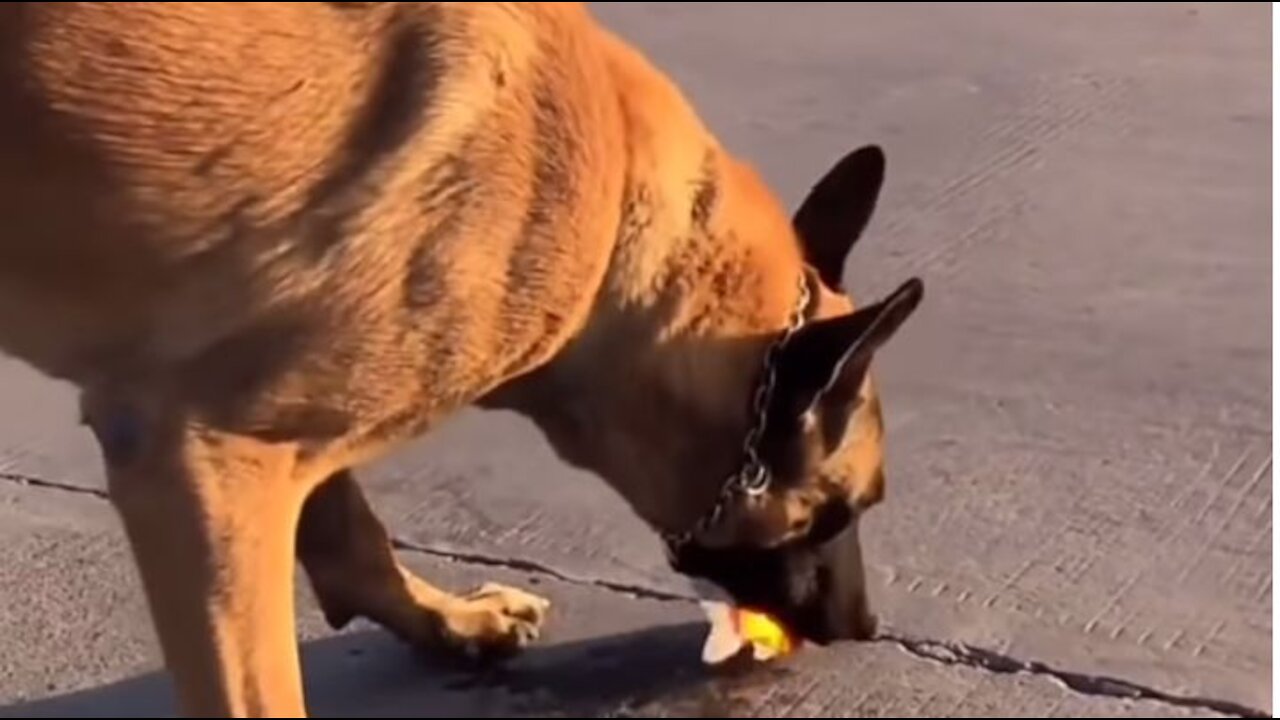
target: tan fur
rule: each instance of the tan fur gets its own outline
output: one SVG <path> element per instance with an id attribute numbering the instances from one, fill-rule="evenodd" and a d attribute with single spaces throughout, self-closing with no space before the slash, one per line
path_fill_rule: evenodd
<path id="1" fill-rule="evenodd" d="M 332 623 L 368 615 L 408 640 L 506 652 L 535 636 L 546 602 L 515 590 L 490 586 L 464 598 L 438 591 L 395 564 L 383 530 L 345 470 L 427 430 L 442 417 L 470 403 L 517 408 L 539 422 L 564 458 L 600 473 L 655 526 L 682 528 L 703 512 L 734 464 L 762 351 L 794 309 L 804 262 L 786 214 L 751 170 L 719 148 L 671 82 L 572 3 L 6 3 L 0 14 L 0 348 L 84 389 L 85 416 L 104 446 L 111 494 L 124 520 L 185 714 L 301 716 L 304 711 L 293 630 L 291 563 L 299 556 Z M 782 519 L 763 541 L 776 542 L 825 496 L 847 492 L 873 503 L 881 493 L 878 404 L 870 402 L 864 438 L 821 483 L 773 498 L 759 512 Z M 824 291 L 821 315 L 850 311 L 844 296 Z"/>

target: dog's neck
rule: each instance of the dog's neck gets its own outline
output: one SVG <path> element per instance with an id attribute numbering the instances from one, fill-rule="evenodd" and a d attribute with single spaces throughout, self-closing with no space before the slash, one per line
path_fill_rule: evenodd
<path id="1" fill-rule="evenodd" d="M 758 381 L 763 353 L 794 312 L 803 265 L 787 216 L 753 172 L 733 159 L 706 133 L 675 90 L 659 81 L 631 78 L 622 101 L 627 123 L 628 178 L 614 251 L 587 325 L 549 364 L 499 390 L 485 404 L 516 409 L 540 426 L 563 459 L 603 476 L 650 523 L 664 530 L 690 525 L 713 502 L 725 477 L 736 469 L 747 429 L 749 399 Z"/>

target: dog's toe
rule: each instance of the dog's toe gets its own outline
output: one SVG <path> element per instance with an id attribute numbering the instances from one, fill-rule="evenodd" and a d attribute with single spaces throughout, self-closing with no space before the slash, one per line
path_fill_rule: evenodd
<path id="1" fill-rule="evenodd" d="M 480 589 L 460 600 L 457 608 L 445 616 L 446 627 L 453 643 L 469 659 L 486 661 L 507 659 L 538 639 L 550 607 L 549 601 L 525 591 L 493 583 L 486 583 Z"/>

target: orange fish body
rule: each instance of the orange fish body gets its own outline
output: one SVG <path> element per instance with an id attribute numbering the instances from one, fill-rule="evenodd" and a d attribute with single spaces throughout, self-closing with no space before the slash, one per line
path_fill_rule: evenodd
<path id="1" fill-rule="evenodd" d="M 711 630 L 703 652 L 703 661 L 709 664 L 718 664 L 737 655 L 747 645 L 751 646 L 753 659 L 763 662 L 788 655 L 797 649 L 799 643 L 783 625 L 767 614 L 718 602 L 703 602 L 703 608 L 711 623 Z"/>

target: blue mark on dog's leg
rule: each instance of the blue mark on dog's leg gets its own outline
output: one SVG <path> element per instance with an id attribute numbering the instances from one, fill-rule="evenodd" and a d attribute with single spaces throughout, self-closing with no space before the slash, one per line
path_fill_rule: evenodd
<path id="1" fill-rule="evenodd" d="M 127 466 L 136 460 L 141 450 L 143 429 L 141 420 L 136 412 L 127 408 L 113 408 L 97 417 L 91 418 L 89 423 L 101 447 L 106 463 L 110 466 L 119 468 Z"/>

